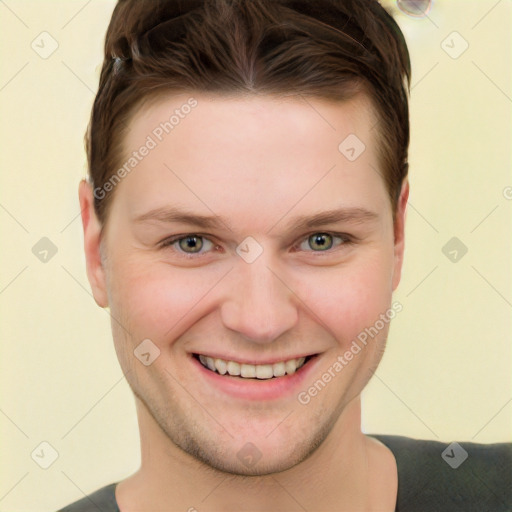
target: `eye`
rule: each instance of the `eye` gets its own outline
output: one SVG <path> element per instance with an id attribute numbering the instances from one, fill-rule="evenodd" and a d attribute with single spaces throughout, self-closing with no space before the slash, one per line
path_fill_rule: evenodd
<path id="1" fill-rule="evenodd" d="M 348 244 L 352 242 L 347 235 L 341 235 L 337 236 L 330 233 L 318 232 L 309 236 L 299 245 L 299 249 L 308 252 L 308 247 L 314 250 L 312 252 L 323 252 L 343 244 Z"/>
<path id="2" fill-rule="evenodd" d="M 161 247 L 171 247 L 179 253 L 186 255 L 193 255 L 197 254 L 201 255 L 214 248 L 214 244 L 208 239 L 200 235 L 194 234 L 189 234 L 189 235 L 178 237 L 174 237 L 163 242 Z"/>
<path id="3" fill-rule="evenodd" d="M 180 256 L 191 258 L 204 256 L 213 250 L 217 247 L 211 240 L 204 236 L 194 233 L 181 235 L 164 240 L 160 245 L 163 248 L 170 248 Z M 337 233 L 317 232 L 308 236 L 297 246 L 300 251 L 319 253 L 327 252 L 332 253 L 331 249 L 341 246 L 353 244 L 352 238 L 348 235 Z"/>

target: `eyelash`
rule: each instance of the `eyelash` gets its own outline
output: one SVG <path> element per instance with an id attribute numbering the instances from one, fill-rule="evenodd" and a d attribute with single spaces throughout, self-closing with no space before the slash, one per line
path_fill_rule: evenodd
<path id="1" fill-rule="evenodd" d="M 342 240 L 341 243 L 323 251 L 304 251 L 320 256 L 324 254 L 330 255 L 331 254 L 338 249 L 345 246 L 350 246 L 355 244 L 356 238 L 345 233 L 316 231 L 304 236 L 294 247 L 300 246 L 303 242 L 308 240 L 312 235 L 319 234 L 325 234 Z M 160 243 L 160 249 L 172 248 L 172 245 L 180 241 L 189 237 L 196 237 L 208 240 L 216 247 L 218 246 L 205 235 L 198 233 L 189 233 L 187 234 L 177 235 L 170 238 L 166 239 Z M 195 253 L 188 253 L 184 252 L 179 249 L 174 249 L 179 256 L 188 259 L 196 259 L 207 255 L 209 252 Z"/>

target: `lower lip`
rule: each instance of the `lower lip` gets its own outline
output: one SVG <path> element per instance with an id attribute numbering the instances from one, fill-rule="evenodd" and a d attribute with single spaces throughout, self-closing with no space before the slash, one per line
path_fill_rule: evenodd
<path id="1" fill-rule="evenodd" d="M 247 400 L 264 401 L 280 399 L 289 395 L 295 391 L 298 392 L 301 385 L 307 378 L 313 370 L 317 363 L 318 355 L 315 355 L 304 365 L 293 374 L 269 379 L 251 379 L 222 375 L 206 368 L 192 355 L 190 359 L 200 373 L 207 381 L 209 386 L 213 386 L 224 393 L 236 398 Z"/>

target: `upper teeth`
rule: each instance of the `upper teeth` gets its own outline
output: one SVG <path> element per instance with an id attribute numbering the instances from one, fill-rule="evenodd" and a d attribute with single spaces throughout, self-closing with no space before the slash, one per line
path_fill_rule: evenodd
<path id="1" fill-rule="evenodd" d="M 280 377 L 286 374 L 292 374 L 305 363 L 305 357 L 269 364 L 256 365 L 243 363 L 239 363 L 234 361 L 226 361 L 222 359 L 209 357 L 210 356 L 199 355 L 199 359 L 202 364 L 211 370 L 219 373 L 222 375 L 228 374 L 232 376 L 240 376 L 246 378 L 268 379 L 274 377 Z"/>

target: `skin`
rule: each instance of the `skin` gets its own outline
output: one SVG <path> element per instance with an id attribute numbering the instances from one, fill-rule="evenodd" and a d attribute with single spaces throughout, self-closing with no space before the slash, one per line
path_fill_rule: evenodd
<path id="1" fill-rule="evenodd" d="M 377 440 L 361 433 L 360 394 L 381 360 L 388 332 L 389 323 L 306 406 L 297 400 L 297 392 L 306 390 L 347 350 L 354 339 L 391 307 L 392 293 L 399 284 L 403 259 L 405 212 L 409 190 L 407 180 L 403 183 L 395 221 L 379 167 L 374 113 L 363 94 L 343 103 L 295 96 L 281 99 L 265 96 L 220 98 L 194 93 L 198 105 L 116 186 L 106 225 L 102 227 L 94 212 L 91 187 L 84 181 L 79 185 L 88 276 L 97 304 L 110 308 L 114 341 L 120 364 L 136 397 L 141 440 L 142 463 L 139 471 L 117 485 L 116 495 L 121 511 L 150 510 L 248 511 L 301 510 L 394 511 L 397 488 L 396 462 L 391 452 Z M 266 400 L 242 400 L 209 383 L 192 363 L 190 353 L 239 355 L 246 360 L 286 359 L 289 355 L 317 353 L 314 371 L 294 392 Z M 124 144 L 126 156 L 143 144 L 149 134 L 192 94 L 165 97 L 137 111 Z M 196 214 L 223 217 L 223 225 L 213 229 L 156 220 L 135 220 L 154 208 L 182 207 Z M 376 214 L 372 220 L 338 222 L 296 230 L 289 228 L 295 218 L 341 208 L 363 208 Z M 178 244 L 161 246 L 170 236 L 192 234 L 206 236 L 200 256 L 185 257 Z M 366 150 L 352 163 L 337 148 L 351 132 L 364 142 Z M 235 250 L 248 235 L 254 238 L 264 251 L 253 263 L 246 263 Z M 143 339 L 150 339 L 161 352 L 151 365 L 145 367 L 133 354 Z M 323 252 L 307 241 L 313 233 L 334 233 L 333 247 Z M 262 456 L 251 468 L 236 455 L 250 441 Z M 351 245 L 336 237 L 339 232 L 355 237 Z"/>

